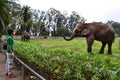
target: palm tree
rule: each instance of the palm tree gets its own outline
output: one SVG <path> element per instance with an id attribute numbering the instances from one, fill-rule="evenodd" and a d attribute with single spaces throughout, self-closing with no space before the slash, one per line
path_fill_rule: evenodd
<path id="1" fill-rule="evenodd" d="M 8 0 L 0 0 L 0 24 L 1 22 L 0 27 L 1 29 L 0 30 L 7 28 L 5 26 L 9 24 L 10 20 L 10 18 L 8 6 Z M 2 27 L 1 28 L 1 26 L 2 26 Z"/>
<path id="2" fill-rule="evenodd" d="M 11 20 L 12 24 L 16 25 L 14 27 L 18 26 L 19 22 L 19 20 L 21 17 L 20 18 L 20 13 L 19 13 L 21 10 L 21 5 L 16 2 L 12 2 L 9 6 L 10 13 L 9 11 L 10 15 L 11 19 L 12 17 L 12 22 Z"/>
<path id="3" fill-rule="evenodd" d="M 26 6 L 23 6 L 21 13 L 21 16 L 24 22 L 25 31 L 29 32 L 30 28 L 30 26 L 29 22 L 31 19 L 32 12 L 31 11 L 30 7 Z"/>

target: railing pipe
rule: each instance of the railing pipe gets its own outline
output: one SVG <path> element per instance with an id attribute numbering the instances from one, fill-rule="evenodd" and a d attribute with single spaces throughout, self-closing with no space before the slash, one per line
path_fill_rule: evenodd
<path id="1" fill-rule="evenodd" d="M 19 57 L 14 56 L 16 60 L 20 62 L 22 65 L 22 80 L 25 80 L 25 74 L 24 67 L 30 71 L 31 72 L 37 77 L 41 80 L 47 80 L 45 78 L 40 75 L 32 69 L 22 61 L 18 58 Z"/>

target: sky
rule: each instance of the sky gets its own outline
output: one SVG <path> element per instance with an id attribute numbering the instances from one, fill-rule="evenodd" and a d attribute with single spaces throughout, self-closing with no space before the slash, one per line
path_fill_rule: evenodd
<path id="1" fill-rule="evenodd" d="M 55 9 L 60 11 L 62 12 L 67 11 L 68 15 L 69 14 L 73 11 L 75 11 L 86 19 L 87 19 L 87 22 L 94 22 L 92 21 L 101 22 L 107 22 L 108 20 L 112 20 L 118 22 L 120 22 L 120 0 L 19 0 L 19 2 L 23 7 L 23 5 L 27 5 L 31 7 L 33 9 L 39 9 L 40 11 L 43 10 L 41 11 L 46 11 L 51 8 L 55 8 Z"/>

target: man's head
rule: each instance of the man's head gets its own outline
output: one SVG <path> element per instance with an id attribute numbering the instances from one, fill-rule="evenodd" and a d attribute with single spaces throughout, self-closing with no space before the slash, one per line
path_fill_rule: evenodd
<path id="1" fill-rule="evenodd" d="M 10 35 L 14 35 L 15 33 L 14 34 L 14 29 L 11 27 L 9 27 L 8 30 L 8 34 Z"/>

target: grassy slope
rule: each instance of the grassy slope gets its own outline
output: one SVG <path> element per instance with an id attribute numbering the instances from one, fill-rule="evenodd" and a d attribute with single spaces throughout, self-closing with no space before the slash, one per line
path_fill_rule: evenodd
<path id="1" fill-rule="evenodd" d="M 119 61 L 120 63 L 119 56 L 120 51 L 118 48 L 118 43 L 117 39 L 113 45 L 113 52 L 116 57 L 113 56 L 103 55 L 98 54 L 101 44 L 100 42 L 95 41 L 93 45 L 93 55 L 89 55 L 86 50 L 86 40 L 80 39 L 75 39 L 71 41 L 66 41 L 62 39 L 39 39 L 37 40 L 32 40 L 29 42 L 27 42 L 15 41 L 16 45 L 15 44 L 16 49 L 16 51 L 15 49 L 17 55 L 28 60 L 28 62 L 35 64 L 37 64 L 39 68 L 42 68 L 43 70 L 47 70 L 48 74 L 51 75 L 47 78 L 49 79 L 51 78 L 54 80 L 58 79 L 63 80 L 63 79 L 67 80 L 72 79 L 81 80 L 86 78 L 87 80 L 91 75 L 92 77 L 92 79 L 97 80 L 101 79 L 102 77 L 103 76 L 112 80 L 116 79 L 117 80 L 118 76 L 120 77 L 120 75 L 116 75 L 120 72 L 119 66 L 120 68 Z M 107 46 L 105 49 L 105 53 L 107 53 Z M 108 76 L 112 74 L 113 75 L 112 77 Z M 48 73 L 50 72 L 51 74 Z M 87 77 L 86 75 L 87 73 Z"/>

